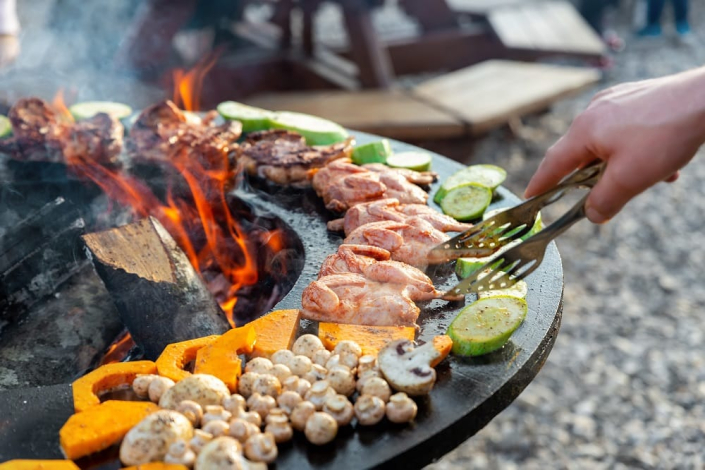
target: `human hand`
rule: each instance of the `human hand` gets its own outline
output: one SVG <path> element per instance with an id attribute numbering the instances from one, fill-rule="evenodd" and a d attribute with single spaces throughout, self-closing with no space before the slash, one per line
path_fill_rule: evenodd
<path id="1" fill-rule="evenodd" d="M 585 111 L 576 118 L 565 135 L 547 151 L 546 155 L 526 189 L 525 196 L 530 197 L 549 189 L 574 170 L 598 159 L 607 161 L 607 166 L 602 177 L 592 190 L 586 202 L 587 218 L 596 224 L 606 222 L 621 210 L 629 200 L 660 181 L 676 181 L 679 170 L 689 162 L 705 140 L 705 68 L 663 78 L 621 84 L 598 93 Z"/>

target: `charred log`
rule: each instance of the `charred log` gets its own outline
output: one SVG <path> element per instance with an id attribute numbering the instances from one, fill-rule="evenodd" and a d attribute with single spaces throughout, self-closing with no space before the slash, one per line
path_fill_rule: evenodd
<path id="1" fill-rule="evenodd" d="M 88 234 L 83 237 L 97 271 L 111 295 L 125 325 L 136 343 L 144 351 L 146 359 L 155 359 L 169 343 L 215 334 L 221 334 L 229 329 L 228 321 L 217 303 L 182 251 L 157 219 L 151 218 L 103 232 Z"/>
<path id="2" fill-rule="evenodd" d="M 0 326 L 16 321 L 35 304 L 49 295 L 53 294 L 85 264 L 86 260 L 82 249 L 81 236 L 84 232 L 85 225 L 76 208 L 60 197 L 28 216 L 10 231 L 0 238 Z"/>

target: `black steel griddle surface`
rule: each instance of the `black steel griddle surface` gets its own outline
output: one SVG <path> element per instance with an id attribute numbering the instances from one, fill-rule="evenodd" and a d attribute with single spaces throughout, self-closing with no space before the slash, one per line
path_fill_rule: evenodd
<path id="1" fill-rule="evenodd" d="M 419 413 L 412 425 L 394 425 L 390 423 L 369 427 L 359 426 L 343 428 L 333 443 L 320 447 L 308 444 L 299 432 L 293 441 L 279 446 L 279 459 L 269 468 L 286 469 L 316 468 L 341 470 L 383 467 L 388 468 L 419 468 L 441 457 L 478 431 L 512 402 L 539 372 L 554 343 L 559 329 L 562 309 L 563 275 L 560 257 L 556 245 L 551 243 L 541 266 L 527 278 L 529 311 L 525 321 L 502 349 L 481 357 L 464 359 L 451 356 L 437 368 L 438 381 L 430 395 L 419 400 Z M 59 446 L 59 430 L 73 411 L 70 384 L 0 392 L 0 462 L 17 458 L 63 458 Z M 304 248 L 303 271 L 293 288 L 277 305 L 276 309 L 300 307 L 301 291 L 315 278 L 324 258 L 338 249 L 343 237 L 326 229 L 326 222 L 336 217 L 327 211 L 313 191 L 282 188 L 254 182 L 251 191 L 239 191 L 236 195 L 251 204 L 255 209 L 281 218 L 299 235 Z M 464 302 L 431 301 L 421 304 L 419 340 L 424 341 L 444 332 L 459 310 L 475 298 L 469 295 Z M 433 168 L 439 175 L 439 181 L 432 186 L 432 195 L 444 179 L 463 166 L 440 155 L 434 155 Z M 451 287 L 457 280 L 451 265 L 428 270 L 438 287 Z M 491 208 L 515 205 L 520 199 L 500 187 Z M 82 468 L 119 468 L 118 461 L 84 462 Z M 380 138 L 354 131 L 358 144 Z M 393 141 L 394 151 L 419 150 L 415 147 Z M 302 331 L 315 332 L 317 326 L 312 322 L 303 322 Z"/>

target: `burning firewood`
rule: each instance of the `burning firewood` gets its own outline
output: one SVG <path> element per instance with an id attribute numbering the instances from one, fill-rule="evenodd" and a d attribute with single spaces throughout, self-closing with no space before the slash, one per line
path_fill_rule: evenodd
<path id="1" fill-rule="evenodd" d="M 223 312 L 175 241 L 157 220 L 151 217 L 138 222 L 102 232 L 88 234 L 83 237 L 97 271 L 111 294 L 124 323 L 137 345 L 141 347 L 147 359 L 156 359 L 166 346 L 171 343 L 208 335 L 221 334 L 229 329 L 229 324 Z"/>

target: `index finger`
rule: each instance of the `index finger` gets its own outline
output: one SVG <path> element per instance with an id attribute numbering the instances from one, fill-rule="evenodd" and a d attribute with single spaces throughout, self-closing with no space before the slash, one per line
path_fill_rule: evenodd
<path id="1" fill-rule="evenodd" d="M 578 133 L 572 128 L 562 137 L 547 151 L 545 156 L 526 188 L 524 197 L 528 198 L 544 192 L 557 184 L 567 175 L 582 165 L 595 159 L 596 157 L 588 148 L 585 141 L 580 133 Z"/>

